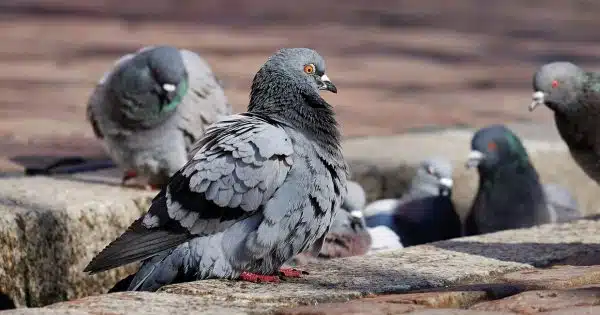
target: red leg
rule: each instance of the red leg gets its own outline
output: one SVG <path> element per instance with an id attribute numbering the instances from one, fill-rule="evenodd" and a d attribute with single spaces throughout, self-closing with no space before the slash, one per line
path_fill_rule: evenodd
<path id="1" fill-rule="evenodd" d="M 300 278 L 302 275 L 307 274 L 308 274 L 308 272 L 292 268 L 280 268 L 279 271 L 280 275 L 284 276 L 285 277 L 296 278 Z"/>
<path id="2" fill-rule="evenodd" d="M 125 171 L 122 178 L 122 184 L 124 185 L 126 181 L 127 181 L 133 178 L 137 177 L 137 173 L 135 171 L 131 170 L 127 171 Z"/>
<path id="3" fill-rule="evenodd" d="M 280 278 L 278 276 L 274 276 L 262 275 L 246 272 L 242 272 L 239 277 L 239 280 L 258 283 L 265 282 L 277 283 L 280 282 Z"/>
<path id="4" fill-rule="evenodd" d="M 161 187 L 159 185 L 155 185 L 151 184 L 149 186 L 150 190 L 161 190 Z"/>

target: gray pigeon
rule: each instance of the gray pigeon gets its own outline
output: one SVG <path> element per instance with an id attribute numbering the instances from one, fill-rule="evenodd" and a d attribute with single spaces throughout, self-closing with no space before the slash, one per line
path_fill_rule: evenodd
<path id="1" fill-rule="evenodd" d="M 466 235 L 475 235 L 509 229 L 523 228 L 551 222 L 552 218 L 549 212 L 544 190 L 542 186 L 537 172 L 531 163 L 525 148 L 516 134 L 503 125 L 492 125 L 476 131 L 471 142 L 471 150 L 466 164 L 468 168 L 477 167 L 479 174 L 479 186 L 478 191 L 466 220 L 465 227 Z"/>
<path id="2" fill-rule="evenodd" d="M 120 58 L 111 70 L 104 74 L 88 100 L 87 115 L 96 137 L 102 140 L 109 155 L 124 172 L 123 184 L 132 177 L 155 188 L 162 187 L 173 174 L 186 163 L 189 158 L 188 152 L 192 144 L 202 137 L 208 125 L 233 112 L 222 87 L 209 66 L 202 58 L 193 52 L 166 46 L 149 46 Z"/>
<path id="3" fill-rule="evenodd" d="M 347 194 L 341 206 L 340 210 L 336 211 L 335 215 L 328 233 L 326 236 L 321 248 L 315 248 L 322 244 L 315 244 L 311 249 L 299 254 L 291 260 L 288 264 L 297 266 L 306 264 L 321 259 L 337 258 L 363 255 L 369 251 L 371 243 L 371 236 L 367 230 L 362 211 L 366 203 L 366 195 L 362 187 L 357 182 L 351 181 L 347 181 Z"/>
<path id="4" fill-rule="evenodd" d="M 551 183 L 551 184 L 543 184 L 544 191 L 549 207 L 551 222 L 556 222 L 558 223 L 567 222 L 579 219 L 584 215 L 579 211 L 579 206 L 577 201 L 570 191 L 560 185 Z"/>
<path id="5" fill-rule="evenodd" d="M 585 71 L 570 62 L 553 62 L 542 66 L 533 76 L 533 101 L 529 107 L 530 112 L 543 103 L 554 112 L 555 123 L 560 135 L 568 146 L 571 154 L 576 162 L 590 178 L 600 184 L 600 74 Z"/>
<path id="6" fill-rule="evenodd" d="M 386 199 L 377 201 L 368 205 L 364 211 L 367 225 L 370 229 L 380 226 L 388 227 L 399 236 L 401 244 L 405 247 L 454 238 L 461 236 L 461 223 L 451 199 L 452 182 L 452 165 L 447 159 L 440 157 L 431 157 L 421 162 L 407 192 L 401 199 L 395 200 Z"/>
<path id="7" fill-rule="evenodd" d="M 297 270 L 279 270 L 286 261 L 317 243 L 322 243 L 331 224 L 335 210 L 339 208 L 347 192 L 346 183 L 348 168 L 341 151 L 340 134 L 332 107 L 319 94 L 319 90 L 338 91 L 325 73 L 325 62 L 317 52 L 306 48 L 280 49 L 270 57 L 255 75 L 252 85 L 248 112 L 226 118 L 212 125 L 195 147 L 193 158 L 171 177 L 169 182 L 154 199 L 147 214 L 135 221 L 124 234 L 110 244 L 90 262 L 84 270 L 93 273 L 110 269 L 140 260 L 144 261 L 135 276 L 129 278 L 126 290 L 154 291 L 165 284 L 211 278 L 224 278 L 251 281 L 279 281 L 278 270 L 286 276 L 301 276 Z"/>

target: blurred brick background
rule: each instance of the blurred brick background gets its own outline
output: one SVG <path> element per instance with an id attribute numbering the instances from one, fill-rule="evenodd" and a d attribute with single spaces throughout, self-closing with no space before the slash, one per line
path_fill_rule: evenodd
<path id="1" fill-rule="evenodd" d="M 545 62 L 561 59 L 571 60 L 589 69 L 600 70 L 600 2 L 565 0 L 514 0 L 496 1 L 472 0 L 436 1 L 432 0 L 376 1 L 340 0 L 321 1 L 237 0 L 107 0 L 103 1 L 45 0 L 2 0 L 0 4 L 0 162 L 0 168 L 8 168 L 7 158 L 23 155 L 95 154 L 102 151 L 85 120 L 85 104 L 92 87 L 118 56 L 150 44 L 170 44 L 194 50 L 206 58 L 227 85 L 227 92 L 237 112 L 244 110 L 248 97 L 250 80 L 265 59 L 279 47 L 311 47 L 321 52 L 328 64 L 328 74 L 339 88 L 339 94 L 325 96 L 337 108 L 345 136 L 384 135 L 426 128 L 453 126 L 481 126 L 489 123 L 541 121 L 551 123 L 549 110 L 540 110 L 532 114 L 526 109 L 531 97 L 531 76 L 536 67 Z"/>

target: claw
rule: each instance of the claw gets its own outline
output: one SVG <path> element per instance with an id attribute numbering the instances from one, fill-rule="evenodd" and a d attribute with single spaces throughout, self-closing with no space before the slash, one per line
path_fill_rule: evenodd
<path id="1" fill-rule="evenodd" d="M 258 283 L 279 283 L 281 279 L 277 276 L 275 276 L 261 275 L 248 272 L 242 272 L 239 277 L 239 280 Z"/>
<path id="2" fill-rule="evenodd" d="M 278 270 L 280 274 L 281 275 L 285 277 L 295 278 L 299 278 L 303 275 L 308 275 L 309 273 L 305 271 L 292 268 L 282 268 Z"/>

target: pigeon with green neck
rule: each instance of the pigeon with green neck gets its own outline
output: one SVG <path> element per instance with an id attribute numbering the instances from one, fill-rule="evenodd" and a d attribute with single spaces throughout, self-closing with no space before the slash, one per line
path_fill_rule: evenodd
<path id="1" fill-rule="evenodd" d="M 465 223 L 465 231 L 467 235 L 476 235 L 510 229 L 531 227 L 536 225 L 553 222 L 562 222 L 574 219 L 580 215 L 573 208 L 573 201 L 569 199 L 571 195 L 558 186 L 543 186 L 538 174 L 531 162 L 528 154 L 521 141 L 515 133 L 503 125 L 491 125 L 477 131 L 474 135 L 471 142 L 471 150 L 465 167 L 470 168 L 477 167 L 479 174 L 479 188 Z"/>
<path id="2" fill-rule="evenodd" d="M 191 145 L 202 136 L 208 125 L 231 113 L 231 107 L 218 80 L 207 63 L 198 55 L 193 52 L 168 46 L 149 46 L 122 57 L 115 63 L 114 67 L 103 76 L 95 88 L 87 103 L 87 115 L 96 137 L 102 140 L 108 153 L 117 166 L 123 170 L 123 184 L 135 177 L 142 186 L 161 187 L 167 182 L 168 178 L 187 162 Z"/>
<path id="3" fill-rule="evenodd" d="M 570 62 L 552 62 L 542 66 L 533 76 L 533 100 L 529 107 L 530 112 L 540 105 L 544 105 L 553 111 L 556 125 L 560 135 L 567 145 L 572 156 L 575 161 L 589 177 L 600 184 L 600 74 L 592 72 L 587 72 Z"/>

